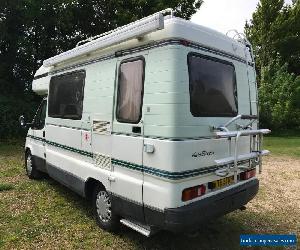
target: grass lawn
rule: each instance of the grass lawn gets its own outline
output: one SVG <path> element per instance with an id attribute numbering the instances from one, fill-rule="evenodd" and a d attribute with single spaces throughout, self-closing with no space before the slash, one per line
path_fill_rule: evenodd
<path id="1" fill-rule="evenodd" d="M 38 248 L 47 249 L 177 249 L 239 249 L 239 234 L 266 233 L 275 234 L 297 233 L 299 243 L 300 227 L 300 203 L 299 199 L 300 177 L 300 138 L 267 137 L 265 141 L 266 148 L 271 150 L 273 154 L 265 158 L 263 174 L 259 176 L 261 185 L 259 193 L 256 198 L 247 205 L 247 211 L 237 211 L 209 223 L 196 233 L 191 235 L 184 234 L 176 235 L 166 232 L 161 232 L 150 238 L 146 238 L 135 232 L 125 227 L 121 227 L 120 232 L 116 235 L 105 232 L 97 226 L 92 215 L 90 204 L 85 200 L 66 188 L 49 178 L 36 181 L 30 180 L 26 177 L 23 163 L 24 159 L 22 145 L 18 142 L 5 143 L 0 144 L 0 249 L 34 249 Z"/>
<path id="2" fill-rule="evenodd" d="M 291 136 L 292 137 L 276 136 L 266 136 L 264 140 L 264 147 L 269 150 L 270 150 L 272 154 L 277 155 L 285 155 L 295 157 L 300 157 L 300 135 L 299 137 L 295 137 Z"/>

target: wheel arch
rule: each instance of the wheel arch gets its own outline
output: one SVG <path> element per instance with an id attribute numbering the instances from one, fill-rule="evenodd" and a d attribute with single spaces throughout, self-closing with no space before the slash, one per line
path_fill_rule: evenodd
<path id="1" fill-rule="evenodd" d="M 92 198 L 93 193 L 96 186 L 100 186 L 101 188 L 102 189 L 106 191 L 107 190 L 106 188 L 101 181 L 98 180 L 90 177 L 91 178 L 88 178 L 85 182 L 84 193 L 85 197 L 89 200 L 93 199 Z"/>
<path id="2" fill-rule="evenodd" d="M 24 146 L 24 151 L 25 155 L 29 150 L 33 156 L 34 155 L 34 151 L 33 146 L 31 142 L 31 141 L 28 140 L 28 138 L 26 138 L 25 147 Z"/>
<path id="3" fill-rule="evenodd" d="M 30 146 L 26 145 L 24 153 L 25 154 L 25 158 L 29 151 L 31 154 L 32 155 L 33 155 L 32 148 Z"/>

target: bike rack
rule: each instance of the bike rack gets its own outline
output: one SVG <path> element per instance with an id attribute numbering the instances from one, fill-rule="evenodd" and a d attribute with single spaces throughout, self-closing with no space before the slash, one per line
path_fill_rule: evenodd
<path id="1" fill-rule="evenodd" d="M 216 175 L 224 177 L 228 175 L 233 168 L 234 176 L 234 182 L 237 183 L 238 169 L 248 169 L 244 167 L 238 167 L 238 162 L 248 160 L 254 160 L 258 159 L 259 169 L 259 173 L 263 172 L 262 171 L 262 156 L 266 155 L 270 153 L 268 150 L 262 150 L 263 135 L 272 132 L 268 129 L 259 129 L 255 130 L 250 126 L 257 118 L 257 116 L 249 115 L 238 115 L 230 120 L 224 125 L 220 126 L 216 129 L 215 133 L 218 138 L 235 138 L 234 151 L 234 155 L 223 159 L 215 160 L 215 163 L 219 166 L 227 165 L 227 167 L 222 169 L 216 170 L 215 173 Z M 250 140 L 250 153 L 241 155 L 238 154 L 238 143 L 241 136 L 252 136 L 253 138 L 252 144 Z M 229 131 L 228 126 L 232 123 L 239 119 L 250 119 L 251 121 L 247 126 L 243 127 L 244 130 L 233 131 Z"/>

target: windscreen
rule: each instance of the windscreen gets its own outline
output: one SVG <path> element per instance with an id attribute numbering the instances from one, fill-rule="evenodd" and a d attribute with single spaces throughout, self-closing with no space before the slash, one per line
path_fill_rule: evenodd
<path id="1" fill-rule="evenodd" d="M 190 53 L 188 56 L 189 82 L 190 98 L 190 110 L 193 116 L 198 117 L 228 117 L 237 115 L 237 96 L 235 74 L 235 70 L 233 64 L 216 58 L 201 55 L 194 53 Z"/>

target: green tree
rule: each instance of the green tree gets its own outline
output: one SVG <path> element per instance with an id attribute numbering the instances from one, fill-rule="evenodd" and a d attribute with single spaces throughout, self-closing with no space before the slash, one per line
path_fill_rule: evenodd
<path id="1" fill-rule="evenodd" d="M 246 22 L 245 33 L 252 44 L 254 49 L 258 71 L 260 71 L 262 67 L 266 66 L 276 58 L 279 58 L 281 64 L 288 63 L 288 70 L 298 75 L 300 74 L 300 1 L 298 0 L 291 5 L 284 5 L 284 0 L 260 0 L 256 10 L 253 14 L 252 18 L 250 22 Z"/>
<path id="2" fill-rule="evenodd" d="M 200 8 L 203 0 L 155 0 L 151 1 L 145 0 L 130 0 L 126 1 L 116 0 L 0 0 L 0 139 L 9 136 L 15 136 L 20 134 L 17 121 L 18 116 L 23 112 L 32 117 L 32 112 L 36 108 L 39 98 L 31 93 L 31 83 L 35 72 L 42 64 L 43 60 L 65 51 L 74 47 L 78 41 L 99 34 L 136 20 L 153 13 L 166 8 L 174 8 L 178 16 L 188 19 Z"/>
<path id="3" fill-rule="evenodd" d="M 261 121 L 264 126 L 277 130 L 280 129 L 300 129 L 300 76 L 297 76 L 293 73 L 288 73 L 287 64 L 280 65 L 279 60 L 276 60 L 268 66 L 262 68 L 261 82 L 259 90 L 260 108 Z"/>
<path id="4" fill-rule="evenodd" d="M 275 39 L 274 46 L 277 52 L 281 59 L 281 63 L 287 63 L 289 72 L 292 72 L 300 76 L 300 0 L 294 2 L 293 6 L 287 6 L 282 9 L 281 14 L 278 18 L 277 21 L 274 32 L 279 36 Z"/>
<path id="5" fill-rule="evenodd" d="M 275 129 L 300 129 L 300 45 L 300 0 L 293 1 L 292 5 L 285 5 L 283 0 L 260 0 L 256 10 L 253 14 L 252 18 L 249 23 L 247 22 L 245 28 L 245 33 L 253 46 L 256 62 L 258 77 L 260 104 L 260 119 L 263 126 L 269 127 Z"/>

